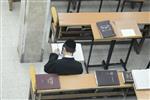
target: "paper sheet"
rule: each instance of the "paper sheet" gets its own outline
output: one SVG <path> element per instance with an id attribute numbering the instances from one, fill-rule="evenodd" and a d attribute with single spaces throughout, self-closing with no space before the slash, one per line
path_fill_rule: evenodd
<path id="1" fill-rule="evenodd" d="M 132 70 L 132 74 L 135 86 L 136 89 L 150 89 L 150 69 L 144 69 L 142 70 Z"/>
<path id="2" fill-rule="evenodd" d="M 134 30 L 132 29 L 121 29 L 121 32 L 123 36 L 127 37 L 131 36 L 135 36 L 136 35 Z"/>

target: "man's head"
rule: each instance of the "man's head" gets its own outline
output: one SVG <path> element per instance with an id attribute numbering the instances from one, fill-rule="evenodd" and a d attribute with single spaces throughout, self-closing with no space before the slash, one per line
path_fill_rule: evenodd
<path id="1" fill-rule="evenodd" d="M 74 54 L 72 53 L 74 53 L 76 48 L 76 44 L 74 40 L 68 39 L 70 40 L 66 40 L 63 46 L 63 53 L 65 51 L 66 52 Z"/>

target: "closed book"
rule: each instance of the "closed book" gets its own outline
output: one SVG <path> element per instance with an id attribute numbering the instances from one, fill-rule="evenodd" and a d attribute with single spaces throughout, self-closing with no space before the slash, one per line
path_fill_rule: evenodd
<path id="1" fill-rule="evenodd" d="M 104 38 L 111 37 L 115 36 L 114 29 L 113 31 L 112 25 L 111 25 L 109 20 L 104 21 L 98 22 L 96 23 L 98 28 L 100 32 L 100 35 L 101 33 Z"/>
<path id="2" fill-rule="evenodd" d="M 125 71 L 121 74 L 123 74 L 123 79 L 124 83 L 133 83 L 133 80 L 132 73 L 127 71 Z"/>
<path id="3" fill-rule="evenodd" d="M 58 75 L 54 74 L 37 74 L 36 77 L 36 84 L 37 90 L 41 90 L 54 89 L 59 89 L 60 88 L 60 84 Z"/>
<path id="4" fill-rule="evenodd" d="M 117 85 L 121 84 L 119 82 L 118 75 L 116 70 L 111 70 L 107 71 L 95 71 L 96 82 L 98 86 L 106 86 Z"/>

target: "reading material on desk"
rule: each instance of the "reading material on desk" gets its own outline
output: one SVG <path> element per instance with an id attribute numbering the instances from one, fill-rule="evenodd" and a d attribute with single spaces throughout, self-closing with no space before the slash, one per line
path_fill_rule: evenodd
<path id="1" fill-rule="evenodd" d="M 121 29 L 121 32 L 124 37 L 135 36 L 136 35 L 134 29 Z"/>
<path id="2" fill-rule="evenodd" d="M 98 22 L 96 23 L 98 28 L 100 32 L 100 34 L 101 32 L 104 38 L 111 37 L 115 36 L 115 35 L 112 25 L 111 25 L 109 20 L 104 21 Z"/>
<path id="3" fill-rule="evenodd" d="M 78 61 L 84 61 L 84 58 L 81 44 L 80 43 L 76 43 L 76 50 L 74 54 L 73 53 L 74 58 Z M 62 47 L 64 43 L 53 43 L 51 44 L 52 48 L 52 52 L 54 52 L 54 50 L 59 49 L 61 55 L 62 48 Z M 58 59 L 61 59 L 63 57 L 62 54 L 61 56 L 60 54 Z"/>
<path id="4" fill-rule="evenodd" d="M 119 81 L 118 75 L 116 70 L 111 70 L 107 71 L 95 71 L 96 82 L 98 86 L 105 86 L 118 85 L 120 84 Z"/>
<path id="5" fill-rule="evenodd" d="M 123 75 L 123 79 L 124 83 L 133 83 L 133 80 L 132 73 L 127 71 L 125 71 L 121 74 Z"/>
<path id="6" fill-rule="evenodd" d="M 150 69 L 143 69 L 141 70 L 132 70 L 132 74 L 135 86 L 136 89 L 150 89 Z"/>
<path id="7" fill-rule="evenodd" d="M 38 90 L 42 90 L 53 89 L 59 89 L 60 88 L 60 84 L 58 75 L 54 74 L 37 74 L 36 77 L 36 85 Z"/>

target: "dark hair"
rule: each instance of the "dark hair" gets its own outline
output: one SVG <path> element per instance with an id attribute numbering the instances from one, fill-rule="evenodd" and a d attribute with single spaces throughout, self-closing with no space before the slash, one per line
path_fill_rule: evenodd
<path id="1" fill-rule="evenodd" d="M 67 39 L 63 46 L 64 48 L 65 46 L 66 51 L 69 52 L 74 53 L 75 52 L 76 44 L 74 40 L 69 39 L 68 41 Z"/>

